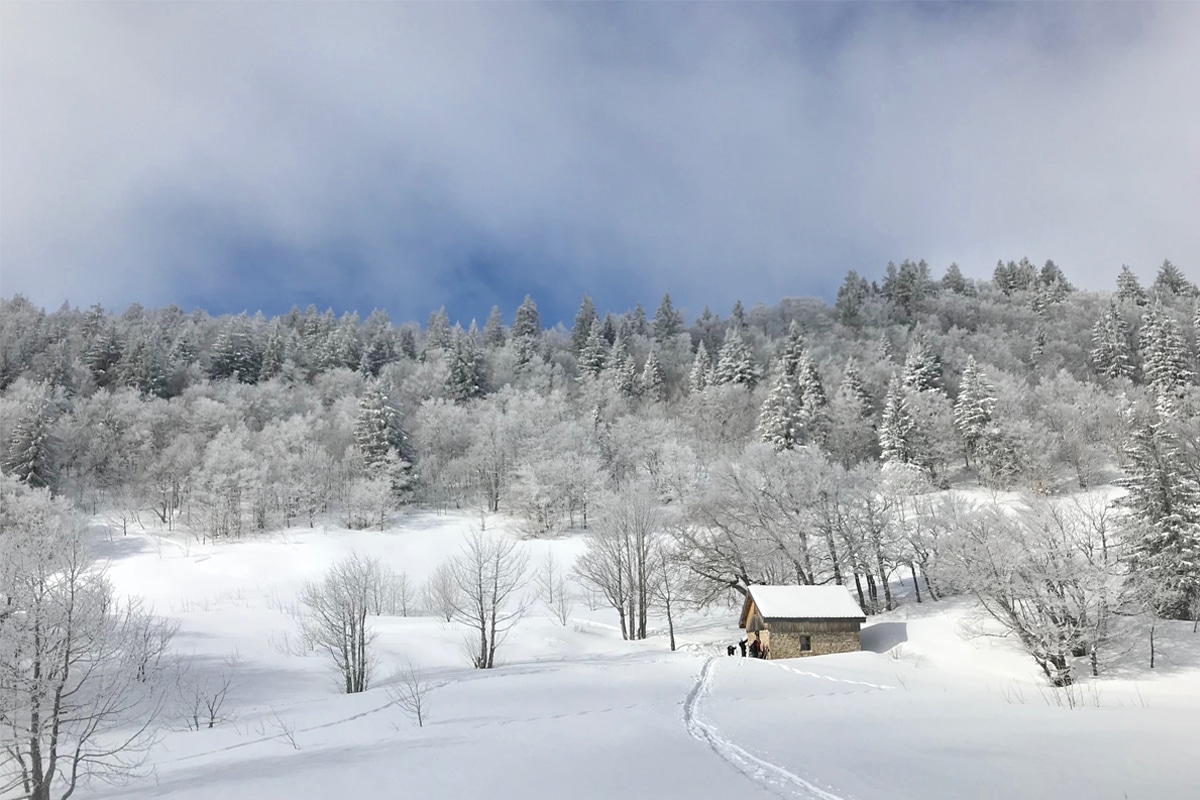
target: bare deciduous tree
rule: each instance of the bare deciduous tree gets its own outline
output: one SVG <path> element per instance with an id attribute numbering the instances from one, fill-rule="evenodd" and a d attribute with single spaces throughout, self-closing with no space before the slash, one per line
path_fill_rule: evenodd
<path id="1" fill-rule="evenodd" d="M 85 544 L 83 525 L 61 501 L 52 499 L 47 491 L 29 489 L 6 476 L 0 479 L 0 749 L 4 754 L 0 775 L 0 797 L 15 790 L 30 800 L 67 798 L 90 778 L 116 783 L 139 775 L 154 735 L 153 726 L 161 710 L 166 682 L 160 662 L 175 628 L 157 620 L 136 601 L 117 603 L 111 586 L 92 561 Z"/>
<path id="2" fill-rule="evenodd" d="M 319 582 L 307 583 L 300 593 L 300 601 L 304 608 L 301 623 L 304 636 L 318 648 L 329 655 L 339 673 L 345 694 L 366 691 L 370 682 L 373 660 L 369 649 L 374 636 L 366 622 L 383 578 L 383 571 L 379 560 L 352 553 L 334 565 Z"/>
<path id="3" fill-rule="evenodd" d="M 437 686 L 428 678 L 420 667 L 409 661 L 405 666 L 395 672 L 387 689 L 387 693 L 390 700 L 408 714 L 422 727 L 429 714 L 429 696 Z"/>
<path id="4" fill-rule="evenodd" d="M 451 558 L 449 568 L 457 590 L 452 617 L 472 630 L 468 645 L 474 667 L 488 670 L 495 666 L 495 653 L 507 634 L 527 612 L 529 603 L 521 594 L 528 582 L 528 558 L 515 541 L 473 530 L 467 539 L 460 554 Z"/>
<path id="5" fill-rule="evenodd" d="M 598 523 L 587 537 L 587 548 L 575 564 L 575 572 L 583 582 L 599 590 L 618 613 L 623 639 L 644 639 L 653 584 L 658 577 L 653 562 L 655 538 L 662 526 L 661 511 L 656 498 L 649 491 L 630 491 L 603 504 Z"/>
<path id="6" fill-rule="evenodd" d="M 226 657 L 224 669 L 215 674 L 197 674 L 193 663 L 181 671 L 178 680 L 177 691 L 179 698 L 179 709 L 188 730 L 196 731 L 206 728 L 210 729 L 226 719 L 222 711 L 232 685 L 237 665 L 237 655 Z"/>
<path id="7" fill-rule="evenodd" d="M 458 604 L 460 591 L 450 563 L 444 563 L 437 567 L 427 581 L 423 589 L 424 600 L 429 610 L 449 623 L 453 619 L 454 611 Z"/>

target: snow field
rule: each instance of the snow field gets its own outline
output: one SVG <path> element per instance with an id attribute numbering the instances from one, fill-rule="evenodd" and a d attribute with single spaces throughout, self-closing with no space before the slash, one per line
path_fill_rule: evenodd
<path id="1" fill-rule="evenodd" d="M 294 529 L 262 539 L 201 547 L 137 532 L 102 544 L 110 558 L 109 573 L 120 592 L 140 595 L 181 626 L 174 646 L 199 674 L 220 674 L 235 653 L 237 668 L 224 721 L 211 730 L 187 731 L 168 713 L 169 729 L 150 755 L 151 774 L 129 786 L 92 788 L 78 797 L 276 800 L 331 797 L 660 798 L 785 797 L 824 800 L 889 800 L 893 798 L 1194 798 L 1200 789 L 1200 674 L 1191 657 L 1190 626 L 1163 633 L 1179 662 L 1152 676 L 1133 672 L 1079 688 L 1074 709 L 1041 683 L 1033 662 L 1004 638 L 967 638 L 968 603 L 962 600 L 904 606 L 864 632 L 864 644 L 882 651 L 770 663 L 724 656 L 724 646 L 739 637 L 736 609 L 689 615 L 678 622 L 681 651 L 670 654 L 664 634 L 639 643 L 621 641 L 613 612 L 577 601 L 569 625 L 559 625 L 539 603 L 502 646 L 497 670 L 468 669 L 459 627 L 431 617 L 375 619 L 378 668 L 373 688 L 361 695 L 338 695 L 334 676 L 322 656 L 297 654 L 294 600 L 299 588 L 352 550 L 377 557 L 418 585 L 457 548 L 474 520 L 464 516 L 411 515 L 386 532 Z M 419 728 L 386 696 L 390 673 L 411 658 L 435 683 L 427 726 Z M 583 547 L 578 538 L 526 543 L 534 569 L 549 551 L 565 566 Z"/>

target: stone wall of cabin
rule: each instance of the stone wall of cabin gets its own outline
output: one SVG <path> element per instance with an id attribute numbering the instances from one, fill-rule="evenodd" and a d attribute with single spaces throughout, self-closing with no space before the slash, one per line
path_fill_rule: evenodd
<path id="1" fill-rule="evenodd" d="M 771 658 L 791 658 L 861 651 L 860 623 L 856 621 L 828 621 L 772 620 L 768 623 Z M 802 652 L 800 642 L 801 635 L 810 636 L 811 650 Z"/>

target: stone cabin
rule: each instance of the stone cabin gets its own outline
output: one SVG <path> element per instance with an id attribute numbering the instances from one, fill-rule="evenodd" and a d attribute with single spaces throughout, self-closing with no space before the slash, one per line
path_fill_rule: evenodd
<path id="1" fill-rule="evenodd" d="M 860 627 L 865 621 L 865 614 L 844 585 L 809 586 L 778 586 L 756 585 L 749 587 L 740 617 L 739 628 L 747 630 L 747 639 L 752 643 L 756 638 L 767 646 L 769 658 L 790 658 L 860 651 Z"/>

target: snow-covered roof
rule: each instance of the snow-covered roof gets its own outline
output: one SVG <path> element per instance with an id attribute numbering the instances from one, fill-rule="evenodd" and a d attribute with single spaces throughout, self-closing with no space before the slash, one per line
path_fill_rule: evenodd
<path id="1" fill-rule="evenodd" d="M 765 619 L 782 618 L 816 619 L 820 618 L 841 619 L 865 619 L 865 614 L 844 585 L 807 586 L 777 586 L 755 585 L 749 587 L 749 593 L 759 614 Z"/>

